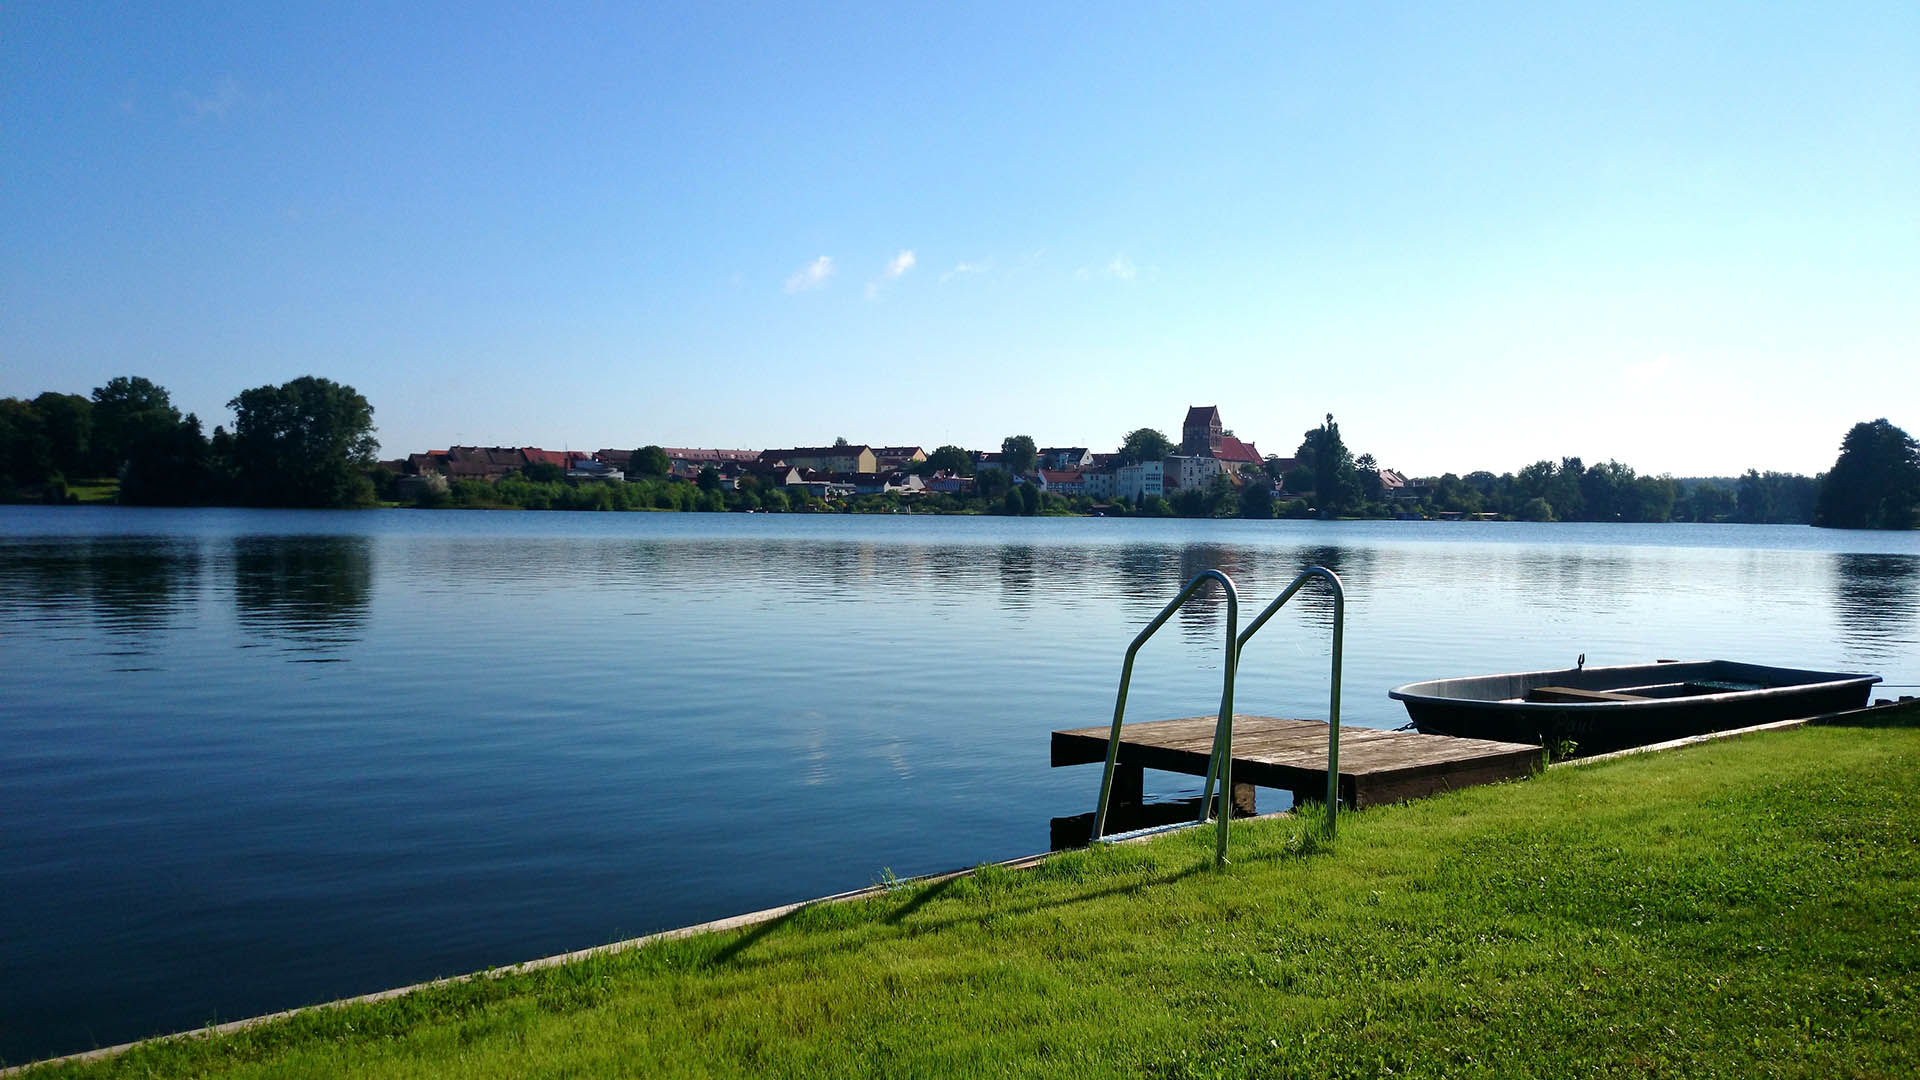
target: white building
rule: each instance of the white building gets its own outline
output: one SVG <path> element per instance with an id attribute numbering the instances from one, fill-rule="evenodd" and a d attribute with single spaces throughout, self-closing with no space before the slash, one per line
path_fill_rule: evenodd
<path id="1" fill-rule="evenodd" d="M 1173 455 L 1165 459 L 1167 474 L 1165 484 L 1169 490 L 1202 488 L 1210 484 L 1213 477 L 1223 473 L 1223 463 L 1217 457 L 1198 455 Z"/>
<path id="2" fill-rule="evenodd" d="M 1080 470 L 1056 470 L 1043 468 L 1037 471 L 1040 490 L 1064 496 L 1077 496 L 1086 494 L 1084 475 Z"/>
<path id="3" fill-rule="evenodd" d="M 1160 497 L 1165 495 L 1165 465 L 1163 461 L 1155 460 L 1120 467 L 1115 474 L 1115 494 L 1137 503 L 1142 497 Z"/>
<path id="4" fill-rule="evenodd" d="M 1038 450 L 1038 459 L 1043 467 L 1055 470 L 1073 470 L 1080 469 L 1092 464 L 1093 456 L 1086 447 L 1067 448 L 1057 447 L 1049 447 Z"/>

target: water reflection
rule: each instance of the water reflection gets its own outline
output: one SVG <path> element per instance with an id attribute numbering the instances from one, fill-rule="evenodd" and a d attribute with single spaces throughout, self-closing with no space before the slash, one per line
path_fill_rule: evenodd
<path id="1" fill-rule="evenodd" d="M 997 551 L 997 563 L 1001 592 L 1002 608 L 1011 611 L 1021 611 L 1031 606 L 1035 583 L 1035 553 L 1033 547 L 1022 545 L 1001 546 Z"/>
<path id="2" fill-rule="evenodd" d="M 197 591 L 202 561 L 200 546 L 194 542 L 140 537 L 13 546 L 0 555 L 0 591 L 7 605 L 30 610 L 30 620 L 52 629 L 90 619 L 109 634 L 133 638 L 112 654 L 121 655 L 143 651 L 145 637 L 171 628 Z"/>
<path id="3" fill-rule="evenodd" d="M 373 572 L 370 540 L 359 536 L 247 536 L 233 541 L 234 600 L 241 623 L 247 630 L 277 638 L 294 652 L 327 654 L 360 639 L 371 598 Z"/>
<path id="4" fill-rule="evenodd" d="M 1313 566 L 1324 567 L 1340 577 L 1349 603 L 1354 603 L 1356 590 L 1362 597 L 1368 584 L 1375 575 L 1380 552 L 1371 548 L 1346 548 L 1328 545 L 1299 548 L 1292 565 L 1284 570 L 1284 578 L 1268 590 L 1271 595 L 1261 597 L 1250 617 L 1254 616 L 1299 573 Z M 1287 606 L 1299 608 L 1309 625 L 1330 632 L 1333 624 L 1334 594 L 1323 582 L 1306 584 Z"/>
<path id="5" fill-rule="evenodd" d="M 1915 629 L 1920 610 L 1920 559 L 1910 555 L 1841 553 L 1832 556 L 1832 578 L 1839 635 L 1843 644 L 1873 658 L 1897 658 L 1903 646 L 1912 646 L 1920 636 Z"/>

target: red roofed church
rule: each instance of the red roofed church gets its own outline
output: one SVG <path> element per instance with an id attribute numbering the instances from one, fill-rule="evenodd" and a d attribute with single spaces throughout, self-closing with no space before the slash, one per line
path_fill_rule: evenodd
<path id="1" fill-rule="evenodd" d="M 1231 473 L 1243 464 L 1261 465 L 1263 459 L 1253 443 L 1225 434 L 1217 406 L 1191 406 L 1182 427 L 1181 455 L 1217 458 Z"/>

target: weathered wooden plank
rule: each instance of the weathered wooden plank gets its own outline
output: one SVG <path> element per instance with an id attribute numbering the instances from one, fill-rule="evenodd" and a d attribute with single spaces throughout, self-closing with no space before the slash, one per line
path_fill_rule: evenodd
<path id="1" fill-rule="evenodd" d="M 1527 745 L 1345 726 L 1341 729 L 1341 777 L 1343 796 L 1351 805 L 1375 805 L 1450 789 L 1527 775 L 1539 767 L 1541 750 Z M 1324 722 L 1236 714 L 1233 741 L 1235 787 L 1246 784 L 1285 789 L 1313 798 L 1325 792 L 1328 730 Z M 1216 717 L 1192 717 L 1124 725 L 1116 761 L 1130 768 L 1205 775 L 1212 750 Z M 1104 762 L 1110 728 L 1105 726 L 1054 731 L 1050 755 L 1054 766 Z"/>

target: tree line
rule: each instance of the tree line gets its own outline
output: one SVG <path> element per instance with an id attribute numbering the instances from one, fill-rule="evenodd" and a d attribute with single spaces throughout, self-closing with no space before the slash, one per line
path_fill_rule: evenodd
<path id="1" fill-rule="evenodd" d="M 1268 470 L 1291 493 L 1310 493 L 1319 516 L 1385 516 L 1392 512 L 1482 514 L 1527 521 L 1640 522 L 1731 522 L 1761 524 L 1809 524 L 1846 528 L 1912 528 L 1920 523 L 1920 444 L 1884 418 L 1855 425 L 1844 438 L 1833 470 L 1815 476 L 1750 469 L 1738 478 L 1679 479 L 1641 474 L 1614 459 L 1587 466 L 1579 456 L 1537 461 L 1511 473 L 1447 473 L 1390 502 L 1371 454 L 1351 455 L 1330 413 L 1323 424 L 1304 433 L 1293 467 L 1282 472 L 1278 459 L 1268 458 Z"/>
<path id="2" fill-rule="evenodd" d="M 626 483 L 575 481 L 553 465 L 537 464 L 497 482 L 460 480 L 419 497 L 426 506 L 703 511 L 915 511 L 1023 515 L 1104 512 L 1119 515 L 1201 517 L 1388 517 L 1398 513 L 1484 515 L 1528 521 L 1809 523 L 1842 528 L 1912 528 L 1920 524 L 1920 443 L 1884 418 L 1855 425 L 1844 438 L 1833 469 L 1817 476 L 1750 470 L 1738 478 L 1679 479 L 1641 474 L 1614 459 L 1587 466 L 1579 457 L 1537 461 L 1512 473 L 1447 473 L 1406 493 L 1390 491 L 1372 454 L 1352 455 L 1332 414 L 1304 433 L 1292 461 L 1275 457 L 1199 487 L 1100 505 L 1087 496 L 1063 496 L 1017 479 L 1037 466 L 1037 445 L 1029 435 L 1008 436 L 1001 444 L 1003 470 L 977 470 L 974 491 L 964 494 L 875 494 L 830 502 L 745 475 L 729 486 L 710 468 L 690 484 L 672 478 L 666 453 L 655 445 L 635 450 Z M 374 408 L 352 387 L 314 376 L 243 390 L 228 402 L 235 424 L 206 436 L 196 415 L 179 411 L 164 388 L 140 376 L 114 378 L 87 396 L 49 391 L 31 399 L 0 398 L 0 501 L 72 501 L 71 478 L 114 478 L 122 503 L 157 505 L 245 505 L 279 507 L 356 507 L 394 499 L 396 476 L 375 464 Z M 1178 445 L 1157 429 L 1139 428 L 1124 434 L 1116 452 L 1123 465 L 1165 459 Z M 915 468 L 924 475 L 976 473 L 972 452 L 947 444 Z"/>
<path id="3" fill-rule="evenodd" d="M 167 390 L 144 377 L 124 375 L 93 389 L 90 396 L 48 392 L 31 399 L 0 398 L 0 501 L 72 501 L 72 480 L 113 477 L 118 483 L 118 502 L 139 505 L 246 505 L 276 507 L 355 507 L 375 503 L 373 406 L 351 387 L 313 376 L 243 390 L 227 403 L 234 412 L 233 430 L 217 425 L 210 437 L 203 433 L 200 419 L 175 407 Z"/>

